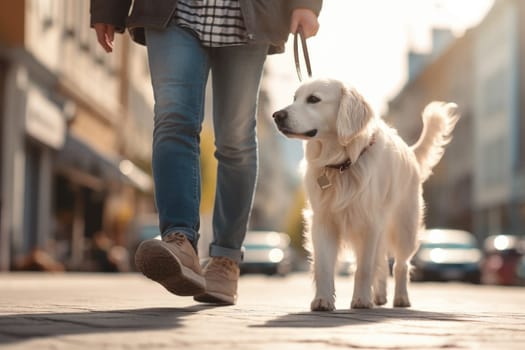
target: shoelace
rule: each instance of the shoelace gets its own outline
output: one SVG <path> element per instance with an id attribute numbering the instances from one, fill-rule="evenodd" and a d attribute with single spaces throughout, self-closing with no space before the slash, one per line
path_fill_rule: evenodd
<path id="1" fill-rule="evenodd" d="M 169 234 L 165 236 L 164 241 L 167 242 L 174 242 L 177 246 L 181 246 L 187 239 L 185 235 L 181 233 L 175 232 L 177 233 L 169 233 Z"/>

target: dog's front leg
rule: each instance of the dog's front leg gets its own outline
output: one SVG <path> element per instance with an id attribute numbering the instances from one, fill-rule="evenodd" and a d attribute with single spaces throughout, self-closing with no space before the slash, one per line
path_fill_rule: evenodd
<path id="1" fill-rule="evenodd" d="M 374 303 L 379 306 L 386 304 L 387 300 L 387 279 L 389 274 L 388 257 L 384 240 L 382 241 L 380 240 L 377 251 L 376 249 L 375 276 L 373 285 L 374 293 Z"/>
<path id="2" fill-rule="evenodd" d="M 311 303 L 311 311 L 331 311 L 335 309 L 335 296 L 334 273 L 338 250 L 338 238 L 334 230 L 331 230 L 329 225 L 317 221 L 314 214 L 312 225 L 312 230 L 311 234 L 313 247 L 313 255 L 314 279 L 316 291 L 315 297 Z"/>
<path id="3" fill-rule="evenodd" d="M 354 243 L 360 245 L 357 250 L 357 267 L 355 275 L 353 296 L 351 304 L 351 308 L 373 308 L 373 299 L 372 286 L 375 270 L 375 266 L 379 233 L 371 229 L 369 232 L 364 233 L 359 241 Z"/>

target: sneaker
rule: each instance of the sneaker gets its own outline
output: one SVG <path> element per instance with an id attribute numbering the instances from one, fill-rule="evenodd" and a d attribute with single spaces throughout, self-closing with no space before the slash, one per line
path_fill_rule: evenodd
<path id="1" fill-rule="evenodd" d="M 240 272 L 238 264 L 232 259 L 225 257 L 212 257 L 204 269 L 204 275 L 206 282 L 206 292 L 195 296 L 194 300 L 201 302 L 228 305 L 232 305 L 236 303 L 237 295 L 237 288 Z"/>
<path id="2" fill-rule="evenodd" d="M 202 294 L 205 290 L 205 280 L 202 273 L 198 257 L 193 247 L 184 234 L 177 232 L 172 232 L 162 238 L 162 240 L 154 239 L 143 241 L 139 246 L 135 255 L 135 263 L 138 269 L 147 277 L 161 284 L 169 291 L 174 294 L 182 296 L 188 296 Z"/>

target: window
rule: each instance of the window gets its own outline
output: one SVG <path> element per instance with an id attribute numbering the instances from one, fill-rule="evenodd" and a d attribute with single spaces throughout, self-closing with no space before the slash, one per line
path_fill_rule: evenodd
<path id="1" fill-rule="evenodd" d="M 64 25 L 64 37 L 74 37 L 76 30 L 75 26 L 76 20 L 75 14 L 77 10 L 77 7 L 82 5 L 81 2 L 75 1 L 64 1 L 64 9 L 63 13 L 64 17 L 63 21 Z"/>
<path id="2" fill-rule="evenodd" d="M 43 30 L 49 29 L 53 24 L 53 17 L 54 12 L 53 12 L 55 8 L 53 0 L 42 0 L 38 1 L 34 1 L 33 3 L 35 7 L 36 16 L 41 24 Z"/>
<path id="3" fill-rule="evenodd" d="M 509 76 L 506 67 L 503 66 L 491 73 L 485 81 L 483 85 L 483 99 L 484 115 L 489 118 L 504 111 L 506 104 L 506 98 L 509 94 Z"/>
<path id="4" fill-rule="evenodd" d="M 505 170 L 506 163 L 505 162 L 505 142 L 503 138 L 501 138 L 488 142 L 482 147 L 483 153 L 480 161 L 482 165 L 480 168 L 481 172 L 482 186 L 492 186 L 500 184 L 504 182 Z"/>
<path id="5" fill-rule="evenodd" d="M 89 1 L 81 1 L 76 4 L 76 25 L 78 29 L 78 37 L 80 46 L 82 50 L 88 51 L 90 48 L 90 35 L 92 35 L 89 20 Z"/>

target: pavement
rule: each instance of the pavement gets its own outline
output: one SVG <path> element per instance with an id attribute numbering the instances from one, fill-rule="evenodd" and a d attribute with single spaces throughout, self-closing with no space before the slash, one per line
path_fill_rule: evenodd
<path id="1" fill-rule="evenodd" d="M 456 283 L 412 283 L 411 290 L 412 308 L 396 309 L 391 307 L 391 298 L 387 306 L 368 310 L 349 310 L 352 287 L 352 277 L 341 277 L 336 280 L 337 293 L 336 312 L 309 312 L 309 304 L 314 292 L 310 275 L 306 273 L 293 274 L 286 278 L 257 275 L 241 276 L 238 305 L 217 307 L 195 303 L 191 298 L 174 296 L 155 283 L 137 274 L 84 274 L 8 273 L 0 275 L 0 349 L 229 349 L 411 349 L 525 349 L 525 288 L 485 286 Z M 390 296 L 393 287 L 391 282 L 389 286 Z"/>

